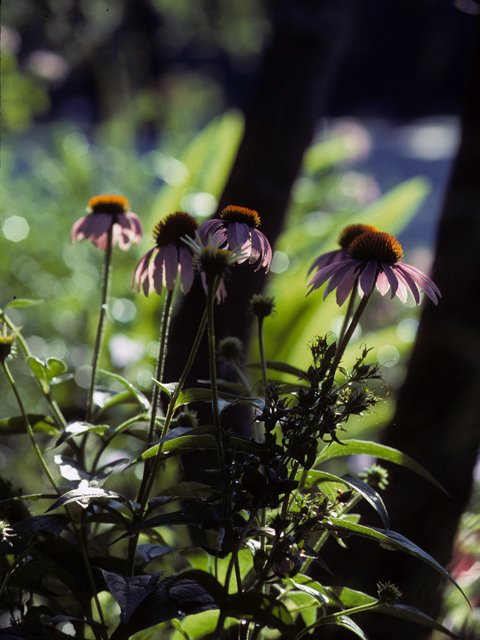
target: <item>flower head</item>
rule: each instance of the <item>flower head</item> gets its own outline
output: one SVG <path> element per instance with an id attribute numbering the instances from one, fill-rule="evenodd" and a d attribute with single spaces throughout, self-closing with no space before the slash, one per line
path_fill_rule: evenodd
<path id="1" fill-rule="evenodd" d="M 200 228 L 195 235 L 195 240 L 188 236 L 183 238 L 183 242 L 191 249 L 195 257 L 196 265 L 200 273 L 204 289 L 207 292 L 210 285 L 216 281 L 220 282 L 217 287 L 216 298 L 217 302 L 223 302 L 227 295 L 223 278 L 228 274 L 231 266 L 245 261 L 248 256 L 248 249 L 240 247 L 232 250 L 221 248 L 222 241 L 218 238 L 210 235 L 204 240 L 200 234 Z"/>
<path id="2" fill-rule="evenodd" d="M 396 295 L 402 302 L 406 302 L 408 292 L 411 293 L 416 303 L 420 303 L 420 291 L 423 291 L 436 305 L 441 295 L 439 289 L 429 277 L 414 266 L 401 262 L 403 255 L 402 245 L 390 234 L 378 231 L 365 231 L 356 237 L 348 246 L 346 254 L 341 259 L 320 268 L 309 281 L 310 292 L 328 282 L 323 298 L 336 289 L 337 304 L 342 305 L 358 282 L 360 295 L 370 295 L 375 287 L 384 296 L 390 289 L 392 298 Z"/>
<path id="3" fill-rule="evenodd" d="M 318 270 L 328 265 L 345 259 L 348 255 L 348 248 L 353 240 L 366 231 L 377 231 L 376 227 L 366 224 L 358 223 L 356 224 L 349 225 L 342 230 L 338 238 L 339 249 L 322 254 L 314 261 L 310 268 L 308 273 L 311 273 L 314 269 Z"/>
<path id="4" fill-rule="evenodd" d="M 183 293 L 187 293 L 192 286 L 194 275 L 194 269 L 192 251 L 181 239 L 186 238 L 193 239 L 198 225 L 191 215 L 183 212 L 176 212 L 168 215 L 155 226 L 153 233 L 156 245 L 143 256 L 139 262 L 135 271 L 133 279 L 139 290 L 143 290 L 146 297 L 152 290 L 161 295 L 163 286 L 173 292 L 177 276 L 180 275 L 180 287 Z"/>
<path id="5" fill-rule="evenodd" d="M 5 362 L 14 351 L 15 347 L 15 340 L 20 330 L 19 328 L 15 329 L 12 333 L 7 335 L 7 329 L 6 325 L 3 325 L 3 334 L 0 334 L 0 363 Z"/>
<path id="6" fill-rule="evenodd" d="M 268 272 L 272 259 L 272 250 L 266 237 L 258 229 L 261 223 L 259 214 L 254 210 L 239 206 L 231 205 L 222 210 L 219 218 L 206 221 L 199 227 L 199 233 L 202 241 L 206 242 L 209 236 L 217 242 L 219 247 L 231 250 L 244 249 L 244 256 L 240 262 L 247 262 L 257 265 L 255 271 L 263 267 Z"/>
<path id="7" fill-rule="evenodd" d="M 88 239 L 99 249 L 106 250 L 109 231 L 112 230 L 112 244 L 117 245 L 123 250 L 129 249 L 132 244 L 139 242 L 142 236 L 142 227 L 136 214 L 129 210 L 129 204 L 127 199 L 121 196 L 113 195 L 99 195 L 90 199 L 87 206 L 87 215 L 76 221 L 71 230 L 71 241 L 73 242 L 84 239 Z"/>
<path id="8" fill-rule="evenodd" d="M 244 356 L 244 349 L 242 341 L 238 337 L 232 336 L 227 336 L 219 342 L 217 351 L 219 359 L 225 363 L 240 364 L 243 362 Z"/>

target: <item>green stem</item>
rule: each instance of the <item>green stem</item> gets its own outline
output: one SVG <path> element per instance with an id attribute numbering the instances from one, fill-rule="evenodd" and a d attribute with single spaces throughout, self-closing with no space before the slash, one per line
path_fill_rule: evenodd
<path id="1" fill-rule="evenodd" d="M 263 331 L 263 317 L 258 317 L 258 336 L 259 348 L 260 360 L 261 364 L 262 378 L 264 389 L 266 389 L 268 384 L 268 380 L 266 363 L 264 346 Z"/>
<path id="2" fill-rule="evenodd" d="M 340 332 L 337 341 L 337 346 L 342 342 L 348 325 L 351 319 L 356 301 L 357 297 L 357 283 L 355 283 L 350 296 L 349 301 Z"/>
<path id="3" fill-rule="evenodd" d="M 345 350 L 354 332 L 365 309 L 371 297 L 371 293 L 362 297 L 362 298 L 348 327 L 342 339 L 338 344 L 329 374 L 331 379 L 333 380 L 336 370 L 343 356 Z"/>
<path id="4" fill-rule="evenodd" d="M 156 381 L 163 382 L 165 362 L 166 357 L 168 337 L 171 318 L 173 291 L 169 290 L 163 307 L 160 336 L 159 341 L 159 349 L 155 377 Z M 154 381 L 152 392 L 151 412 L 148 436 L 148 442 L 152 442 L 155 434 L 156 418 L 157 411 L 160 394 L 160 388 Z"/>
<path id="5" fill-rule="evenodd" d="M 184 386 L 199 348 L 207 323 L 207 313 L 206 309 L 203 315 L 191 350 L 183 371 L 168 404 L 164 425 L 160 437 L 160 441 L 164 438 L 168 432 L 176 407 L 176 402 Z M 162 444 L 160 444 L 155 457 L 153 466 L 151 470 L 144 490 L 143 495 L 139 495 L 137 500 L 140 504 L 137 514 L 132 523 L 132 526 L 140 522 L 145 512 L 146 508 L 157 470 L 163 448 Z M 139 534 L 135 534 L 130 540 L 129 544 L 128 557 L 129 575 L 133 575 L 135 559 L 136 547 L 138 542 Z"/>
<path id="6" fill-rule="evenodd" d="M 59 490 L 40 449 L 35 439 L 34 433 L 23 404 L 23 402 L 17 389 L 12 375 L 6 362 L 2 362 L 2 367 L 13 392 L 25 423 L 26 429 L 28 435 L 38 460 L 51 485 L 58 494 L 60 494 Z"/>
<path id="7" fill-rule="evenodd" d="M 375 602 L 345 609 L 331 614 L 307 627 L 295 636 L 294 640 L 300 640 L 309 634 L 313 630 L 330 622 L 334 622 L 338 617 L 349 616 L 376 608 L 379 606 L 379 602 L 375 600 Z"/>
<path id="8" fill-rule="evenodd" d="M 113 229 L 113 224 L 108 231 L 107 244 L 105 254 L 102 278 L 102 284 L 101 301 L 99 317 L 93 353 L 91 379 L 87 403 L 86 421 L 91 423 L 93 412 L 93 403 L 96 380 L 97 369 L 103 340 L 105 326 L 105 322 L 107 310 L 107 302 L 109 289 L 111 270 L 112 245 Z"/>
<path id="9" fill-rule="evenodd" d="M 56 401 L 52 397 L 50 391 L 45 389 L 39 380 L 35 377 L 37 383 L 52 411 L 54 417 L 57 423 L 57 425 L 62 431 L 67 426 L 67 422 Z M 13 331 L 17 331 L 15 340 L 20 346 L 25 358 L 33 357 L 32 354 L 25 339 L 16 326 L 6 314 L 3 314 L 3 320 L 8 327 Z"/>
<path id="10" fill-rule="evenodd" d="M 225 440 L 223 430 L 221 426 L 219 412 L 218 402 L 219 398 L 217 380 L 216 355 L 215 330 L 214 321 L 214 305 L 218 278 L 215 278 L 212 282 L 208 284 L 207 297 L 207 319 L 209 360 L 210 376 L 212 396 L 212 403 L 213 421 L 219 459 L 219 466 L 223 481 L 226 461 Z"/>
<path id="11" fill-rule="evenodd" d="M 120 434 L 131 425 L 145 418 L 145 414 L 138 414 L 121 423 L 115 428 L 114 432 L 107 436 L 98 447 L 93 460 L 91 468 L 91 473 L 94 474 L 97 468 L 100 459 L 102 455 L 109 445 L 110 445 L 114 438 Z"/>
<path id="12" fill-rule="evenodd" d="M 51 473 L 40 449 L 35 439 L 35 436 L 27 415 L 24 405 L 15 383 L 14 379 L 6 362 L 2 362 L 2 367 L 8 380 L 17 401 L 20 411 L 25 422 L 26 430 L 40 464 L 56 493 L 60 496 L 60 491 Z M 93 595 L 101 622 L 104 624 L 103 612 L 96 592 L 96 588 L 87 553 L 83 537 L 77 528 L 69 510 L 67 506 L 66 508 L 75 533 L 79 542 L 79 545 L 86 569 Z"/>

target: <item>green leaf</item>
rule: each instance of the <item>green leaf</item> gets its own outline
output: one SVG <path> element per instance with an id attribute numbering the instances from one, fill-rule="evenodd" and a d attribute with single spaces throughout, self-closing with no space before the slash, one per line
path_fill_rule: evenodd
<path id="1" fill-rule="evenodd" d="M 34 431 L 52 436 L 58 436 L 60 432 L 51 417 L 38 414 L 27 414 L 27 417 L 31 426 Z M 24 416 L 16 416 L 14 417 L 0 419 L 0 433 L 3 435 L 14 435 L 26 433 L 26 428 Z"/>
<path id="2" fill-rule="evenodd" d="M 40 304 L 45 301 L 42 299 L 35 299 L 19 298 L 15 298 L 5 304 L 5 308 L 23 308 Z"/>
<path id="3" fill-rule="evenodd" d="M 139 390 L 131 383 L 120 375 L 101 369 L 100 372 L 108 377 L 109 377 L 118 382 L 125 387 L 126 390 L 130 392 L 131 396 L 133 396 L 138 403 L 143 409 L 143 410 L 148 411 L 150 407 L 150 403 L 143 393 Z"/>
<path id="4" fill-rule="evenodd" d="M 308 633 L 321 626 L 332 625 L 343 627 L 350 631 L 355 635 L 363 640 L 369 640 L 363 631 L 349 616 L 334 614 L 322 618 L 299 633 L 295 636 L 295 640 L 300 640 L 308 635 Z"/>
<path id="5" fill-rule="evenodd" d="M 266 364 L 268 369 L 278 371 L 284 373 L 290 374 L 300 379 L 304 379 L 308 378 L 308 374 L 303 370 L 299 368 L 292 366 L 287 363 L 279 361 L 267 361 Z M 248 367 L 261 369 L 262 366 L 261 363 L 253 362 L 255 363 L 248 363 L 247 365 Z"/>
<path id="6" fill-rule="evenodd" d="M 333 443 L 325 447 L 316 458 L 315 465 L 337 457 L 362 454 L 369 455 L 403 466 L 416 473 L 430 482 L 446 493 L 446 491 L 438 481 L 421 465 L 405 454 L 393 448 L 374 442 L 351 439 L 341 442 L 343 444 Z"/>
<path id="7" fill-rule="evenodd" d="M 165 384 L 157 380 L 153 379 L 154 384 L 158 386 L 168 397 L 172 397 L 171 396 L 175 389 L 178 384 L 179 383 L 169 383 Z"/>
<path id="8" fill-rule="evenodd" d="M 243 619 L 254 620 L 255 622 L 287 632 L 294 624 L 293 618 L 284 604 L 278 601 L 276 595 L 269 595 L 250 592 L 245 592 L 232 595 L 227 598 L 225 604 L 222 608 L 223 612 L 228 616 Z"/>
<path id="9" fill-rule="evenodd" d="M 132 465 L 150 458 L 156 456 L 161 446 L 162 454 L 162 458 L 166 458 L 199 450 L 205 450 L 216 449 L 216 442 L 214 436 L 205 434 L 206 435 L 189 435 L 181 436 L 165 442 L 156 444 L 145 451 L 138 457 L 132 461 Z M 238 437 L 230 437 L 229 442 L 233 448 L 239 451 L 254 452 L 259 450 L 259 445 L 253 441 Z"/>
<path id="10" fill-rule="evenodd" d="M 51 511 L 71 503 L 75 502 L 84 508 L 88 506 L 90 502 L 101 500 L 114 500 L 125 503 L 129 503 L 124 497 L 117 493 L 112 491 L 107 491 L 98 487 L 85 486 L 87 487 L 72 490 L 67 492 L 51 505 L 47 511 Z"/>
<path id="11" fill-rule="evenodd" d="M 70 439 L 83 434 L 92 432 L 101 435 L 105 434 L 109 429 L 109 425 L 94 425 L 86 422 L 76 421 L 78 422 L 71 423 L 66 426 L 64 431 L 55 443 L 55 447 L 59 446 Z"/>
<path id="12" fill-rule="evenodd" d="M 191 388 L 181 391 L 175 403 L 175 408 L 186 404 L 203 401 L 211 401 L 212 397 L 212 393 L 211 389 L 205 388 Z M 245 403 L 260 409 L 264 409 L 264 400 L 260 398 L 252 397 L 239 396 L 223 392 L 218 392 L 219 399 L 229 404 L 238 403 Z"/>
<path id="13" fill-rule="evenodd" d="M 337 497 L 337 488 L 338 484 L 349 487 L 359 494 L 373 507 L 380 517 L 385 527 L 389 528 L 389 517 L 383 500 L 377 491 L 364 482 L 356 478 L 349 476 L 340 477 L 330 473 L 319 470 L 313 469 L 308 471 L 306 478 L 303 484 L 306 487 L 310 487 L 314 484 L 328 484 L 333 485 L 333 489 L 320 487 L 321 491 L 332 501 Z M 303 472 L 297 472 L 296 477 L 299 481 L 302 477 Z"/>
<path id="14" fill-rule="evenodd" d="M 338 606 L 340 604 L 345 608 L 350 608 L 354 607 L 374 604 L 378 599 L 374 597 L 357 590 L 341 586 L 334 586 L 332 587 L 328 587 L 328 591 L 333 595 L 332 605 Z"/>
<path id="15" fill-rule="evenodd" d="M 408 605 L 400 604 L 389 605 L 387 604 L 382 604 L 374 611 L 401 618 L 439 631 L 453 638 L 458 638 L 459 636 L 437 622 L 425 613 L 415 608 Z"/>
<path id="16" fill-rule="evenodd" d="M 440 563 L 414 543 L 402 535 L 394 531 L 388 529 L 384 530 L 365 526 L 342 519 L 330 517 L 325 523 L 327 530 L 361 536 L 377 542 L 383 547 L 389 550 L 400 550 L 424 562 L 457 587 L 468 602 L 468 598 L 458 584 L 442 566 Z"/>

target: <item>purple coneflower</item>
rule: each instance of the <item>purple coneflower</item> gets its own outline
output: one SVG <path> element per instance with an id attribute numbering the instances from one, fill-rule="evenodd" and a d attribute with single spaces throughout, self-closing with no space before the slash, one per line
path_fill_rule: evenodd
<path id="1" fill-rule="evenodd" d="M 79 219 L 73 226 L 71 232 L 71 241 L 73 242 L 84 239 L 88 239 L 97 247 L 102 250 L 107 250 L 109 232 L 112 228 L 112 245 L 117 245 L 123 250 L 129 249 L 131 245 L 140 241 L 142 236 L 142 229 L 139 219 L 136 214 L 129 210 L 129 204 L 126 198 L 116 195 L 99 195 L 90 199 L 87 206 L 87 215 Z"/>
<path id="2" fill-rule="evenodd" d="M 194 218 L 187 213 L 181 212 L 176 212 L 168 215 L 155 226 L 153 234 L 157 245 L 145 254 L 139 262 L 135 271 L 133 280 L 139 289 L 147 296 L 154 290 L 160 295 L 164 286 L 170 291 L 174 289 L 177 276 L 179 274 L 181 291 L 186 294 L 192 286 L 194 275 L 194 268 L 192 251 L 181 239 L 186 238 L 193 239 L 198 226 Z"/>
<path id="3" fill-rule="evenodd" d="M 346 256 L 319 269 L 309 282 L 310 292 L 318 288 L 328 281 L 324 294 L 324 298 L 336 288 L 336 298 L 339 305 L 343 304 L 358 282 L 360 295 L 369 296 L 375 287 L 384 296 L 390 289 L 392 298 L 396 295 L 402 302 L 406 302 L 408 292 L 411 293 L 416 303 L 420 303 L 420 291 L 424 291 L 435 305 L 441 296 L 439 289 L 428 276 L 416 268 L 400 261 L 403 257 L 403 250 L 401 244 L 390 234 L 378 231 L 365 231 L 359 235 L 349 244 Z"/>
<path id="4" fill-rule="evenodd" d="M 311 273 L 314 269 L 319 270 L 328 265 L 344 260 L 348 257 L 348 248 L 353 240 L 366 231 L 379 231 L 375 226 L 359 223 L 346 226 L 341 232 L 338 238 L 339 249 L 333 250 L 320 255 L 312 264 L 308 272 Z"/>
<path id="5" fill-rule="evenodd" d="M 206 221 L 199 228 L 200 237 L 204 243 L 211 237 L 218 243 L 218 247 L 231 250 L 242 249 L 244 256 L 241 260 L 235 261 L 238 263 L 247 261 L 251 264 L 257 264 L 256 271 L 262 267 L 268 272 L 272 259 L 272 249 L 266 237 L 258 229 L 261 223 L 259 214 L 253 210 L 239 206 L 230 205 L 222 210 L 219 218 Z"/>

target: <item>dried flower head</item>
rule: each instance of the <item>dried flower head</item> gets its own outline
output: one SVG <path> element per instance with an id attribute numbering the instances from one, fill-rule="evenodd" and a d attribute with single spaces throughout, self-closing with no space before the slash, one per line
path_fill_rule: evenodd
<path id="1" fill-rule="evenodd" d="M 319 269 L 309 282 L 310 292 L 321 287 L 324 283 L 328 282 L 324 294 L 324 298 L 335 289 L 337 302 L 341 306 L 358 283 L 360 295 L 370 295 L 375 287 L 383 295 L 391 290 L 391 297 L 397 296 L 402 302 L 406 302 L 409 291 L 418 305 L 420 301 L 420 292 L 424 291 L 434 304 L 437 304 L 441 296 L 439 289 L 427 275 L 411 265 L 401 262 L 403 255 L 403 250 L 398 240 L 388 233 L 377 231 L 365 231 L 354 239 L 349 245 L 346 256 L 339 260 Z"/>
<path id="2" fill-rule="evenodd" d="M 218 350 L 218 356 L 220 360 L 226 363 L 239 364 L 244 361 L 244 349 L 242 341 L 238 337 L 232 336 L 228 336 L 219 341 L 217 352 Z"/>
<path id="3" fill-rule="evenodd" d="M 87 215 L 80 218 L 73 226 L 71 232 L 71 241 L 73 242 L 84 239 L 88 239 L 99 249 L 106 250 L 110 229 L 112 232 L 112 244 L 117 245 L 123 250 L 129 249 L 132 244 L 139 242 L 142 236 L 142 228 L 137 215 L 129 210 L 128 200 L 122 196 L 107 194 L 93 197 L 89 201 L 87 207 Z"/>
<path id="4" fill-rule="evenodd" d="M 245 260 L 246 250 L 239 247 L 234 250 L 224 249 L 220 247 L 220 240 L 211 236 L 203 240 L 199 229 L 195 236 L 195 240 L 188 236 L 183 238 L 183 242 L 191 249 L 195 257 L 197 267 L 200 272 L 202 281 L 205 291 L 208 291 L 208 286 L 217 281 L 218 283 L 216 295 L 217 302 L 222 302 L 226 296 L 226 291 L 223 279 L 228 273 L 232 266 Z"/>
<path id="5" fill-rule="evenodd" d="M 275 308 L 275 301 L 274 297 L 264 294 L 254 294 L 250 301 L 250 307 L 253 314 L 259 318 L 264 318 L 273 315 Z"/>
<path id="6" fill-rule="evenodd" d="M 193 239 L 198 225 L 192 216 L 184 212 L 176 212 L 168 215 L 155 225 L 153 233 L 156 245 L 141 258 L 135 270 L 133 280 L 135 285 L 147 296 L 154 290 L 160 295 L 164 287 L 173 292 L 178 274 L 180 278 L 180 287 L 183 293 L 187 293 L 192 286 L 194 275 L 193 255 L 191 250 L 182 240 L 187 237 Z"/>
<path id="7" fill-rule="evenodd" d="M 187 409 L 184 409 L 176 415 L 174 423 L 176 427 L 194 428 L 199 426 L 198 413 L 195 411 Z"/>
<path id="8" fill-rule="evenodd" d="M 392 582 L 388 581 L 384 582 L 377 582 L 377 593 L 379 601 L 386 604 L 396 604 L 401 598 L 403 594 L 401 590 Z"/>
<path id="9" fill-rule="evenodd" d="M 377 490 L 385 490 L 389 484 L 388 477 L 388 470 L 385 468 L 377 464 L 372 464 L 371 466 L 359 473 L 359 477 L 363 480 L 373 488 Z"/>

